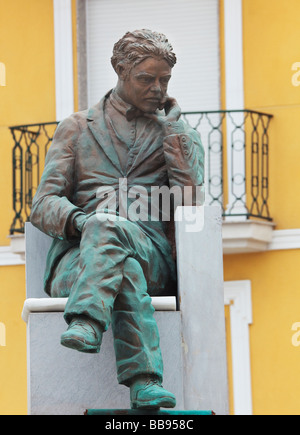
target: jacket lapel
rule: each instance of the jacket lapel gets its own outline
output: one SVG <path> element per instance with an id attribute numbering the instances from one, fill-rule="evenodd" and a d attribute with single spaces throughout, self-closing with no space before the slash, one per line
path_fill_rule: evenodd
<path id="1" fill-rule="evenodd" d="M 148 159 L 151 155 L 157 151 L 157 149 L 162 148 L 163 140 L 160 127 L 156 124 L 154 129 L 153 121 L 149 120 L 145 125 L 143 131 L 140 136 L 139 141 L 140 139 L 141 145 L 139 151 L 133 163 L 129 169 L 128 167 L 128 175 Z"/>
<path id="2" fill-rule="evenodd" d="M 87 122 L 88 120 L 88 126 L 96 140 L 112 164 L 117 168 L 121 175 L 123 174 L 117 154 L 114 147 L 106 125 L 104 115 L 104 108 L 105 102 L 111 92 L 111 90 L 97 105 L 93 107 L 89 110 L 88 115 Z"/>

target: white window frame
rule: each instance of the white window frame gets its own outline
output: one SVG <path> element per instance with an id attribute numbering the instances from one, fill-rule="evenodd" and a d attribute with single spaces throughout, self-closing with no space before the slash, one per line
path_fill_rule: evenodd
<path id="1" fill-rule="evenodd" d="M 225 297 L 224 304 L 230 306 L 230 318 L 231 340 L 233 386 L 234 408 L 234 415 L 252 415 L 252 397 L 251 374 L 250 349 L 249 327 L 252 323 L 252 306 L 251 285 L 251 281 L 231 281 L 224 283 L 224 295 Z"/>
<path id="2" fill-rule="evenodd" d="M 54 28 L 55 50 L 55 77 L 56 99 L 56 120 L 59 121 L 63 120 L 74 112 L 74 100 L 73 55 L 72 19 L 72 5 L 71 0 L 53 0 L 54 14 Z"/>
<path id="3" fill-rule="evenodd" d="M 224 36 L 225 58 L 225 92 L 226 110 L 244 110 L 244 79 L 243 56 L 243 27 L 242 0 L 224 0 Z M 234 191 L 239 195 L 243 195 L 244 185 L 241 185 L 241 191 L 237 193 L 238 186 L 234 184 L 233 178 L 231 136 L 233 126 L 229 116 L 227 116 L 227 146 L 228 192 L 228 203 L 226 209 L 230 211 L 235 201 L 235 197 L 232 192 Z M 234 163 L 235 173 L 240 175 L 245 179 L 245 157 L 244 153 L 238 153 L 238 158 L 235 158 Z M 244 113 L 235 113 L 235 123 L 242 126 L 244 119 Z M 247 210 L 243 205 L 235 206 L 235 213 L 246 214 Z M 243 217 L 239 216 L 237 217 L 227 217 L 226 220 L 243 220 Z M 244 140 L 241 131 L 240 140 Z"/>

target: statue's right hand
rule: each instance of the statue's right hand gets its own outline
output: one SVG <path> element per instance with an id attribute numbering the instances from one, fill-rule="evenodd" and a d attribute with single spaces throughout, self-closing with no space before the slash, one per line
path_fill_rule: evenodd
<path id="1" fill-rule="evenodd" d="M 177 100 L 168 96 L 167 96 L 164 101 L 161 107 L 160 107 L 162 110 L 162 106 L 165 110 L 165 114 L 153 113 L 154 114 L 145 113 L 144 116 L 155 121 L 161 125 L 162 126 L 166 126 L 171 122 L 177 122 L 179 119 L 181 115 L 181 109 L 177 102 Z"/>

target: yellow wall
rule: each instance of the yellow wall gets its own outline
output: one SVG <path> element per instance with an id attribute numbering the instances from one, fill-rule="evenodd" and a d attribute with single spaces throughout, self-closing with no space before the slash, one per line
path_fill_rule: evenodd
<path id="1" fill-rule="evenodd" d="M 6 65 L 6 87 L 0 87 L 0 160 L 1 164 L 0 179 L 1 206 L 0 221 L 0 246 L 9 245 L 10 241 L 7 237 L 13 216 L 12 209 L 12 153 L 13 141 L 8 126 L 45 122 L 55 120 L 55 85 L 53 0 L 0 0 L 0 61 Z M 25 297 L 25 266 L 0 266 L 0 322 L 6 326 L 6 346 L 0 346 L 0 414 L 21 414 L 27 412 L 26 373 L 26 326 L 20 318 Z"/>
<path id="2" fill-rule="evenodd" d="M 11 151 L 14 144 L 7 126 L 45 122 L 55 120 L 55 79 L 53 19 L 53 0 L 0 0 L 0 61 L 6 65 L 6 87 L 0 87 L 0 159 L 1 163 L 0 184 L 2 204 L 0 222 L 0 246 L 10 244 L 7 238 L 12 218 L 12 174 Z"/>
<path id="3" fill-rule="evenodd" d="M 292 65 L 300 60 L 299 48 L 300 32 L 299 22 L 300 10 L 300 0 L 243 0 L 245 108 L 263 111 L 274 115 L 270 128 L 270 210 L 278 229 L 287 229 L 300 228 L 300 179 L 299 175 L 300 145 L 299 121 L 300 117 L 300 87 L 293 86 L 292 81 Z M 255 414 L 300 414 L 299 394 L 300 384 L 299 370 L 300 364 L 300 347 L 294 347 L 292 343 L 293 332 L 290 327 L 296 322 L 300 322 L 300 301 L 299 280 L 300 250 L 286 250 L 257 254 L 224 256 L 224 275 L 226 281 L 243 280 L 251 280 L 252 286 L 253 324 L 250 328 L 250 343 L 252 378 L 253 408 Z"/>
<path id="4" fill-rule="evenodd" d="M 13 266 L 3 267 L 0 267 L 0 322 L 5 325 L 6 333 L 6 346 L 0 346 L 0 415 L 11 414 L 9 415 L 27 414 L 27 385 L 26 362 L 26 326 L 21 318 L 21 314 L 25 298 L 25 271 L 23 266 Z"/>
<path id="5" fill-rule="evenodd" d="M 300 206 L 298 199 L 300 191 L 299 162 L 300 158 L 300 140 L 298 124 L 300 117 L 300 87 L 293 86 L 292 81 L 293 72 L 292 65 L 296 62 L 300 62 L 299 46 L 300 34 L 299 18 L 300 8 L 300 0 L 243 0 L 244 52 L 245 100 L 246 108 L 260 110 L 274 115 L 270 130 L 270 208 L 278 229 L 299 228 L 300 224 L 299 218 Z"/>
<path id="6" fill-rule="evenodd" d="M 300 250 L 295 251 L 277 251 L 259 254 L 225 256 L 224 262 L 225 276 L 226 281 L 251 279 L 252 290 L 253 323 L 250 327 L 250 344 L 252 379 L 253 406 L 255 414 L 300 414 L 300 404 L 299 400 L 300 380 L 299 374 L 300 360 L 300 347 L 292 346 L 292 337 L 294 333 L 291 328 L 295 322 L 300 322 L 299 268 L 300 260 Z"/>

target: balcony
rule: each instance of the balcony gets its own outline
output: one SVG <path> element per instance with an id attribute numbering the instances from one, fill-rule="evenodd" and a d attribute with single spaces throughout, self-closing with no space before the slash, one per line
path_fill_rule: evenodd
<path id="1" fill-rule="evenodd" d="M 223 216 L 223 234 L 224 254 L 236 253 L 264 251 L 271 242 L 274 226 L 269 207 L 269 128 L 272 115 L 249 110 L 237 110 L 234 111 L 184 112 L 182 117 L 189 125 L 199 131 L 206 153 L 206 187 L 206 205 L 222 207 Z M 43 169 L 46 154 L 50 146 L 58 122 L 27 125 L 10 127 L 14 143 L 12 154 L 13 170 L 13 205 L 14 217 L 10 229 L 10 236 L 14 252 L 21 252 L 23 248 L 23 237 L 25 222 L 29 221 L 31 206 Z"/>

